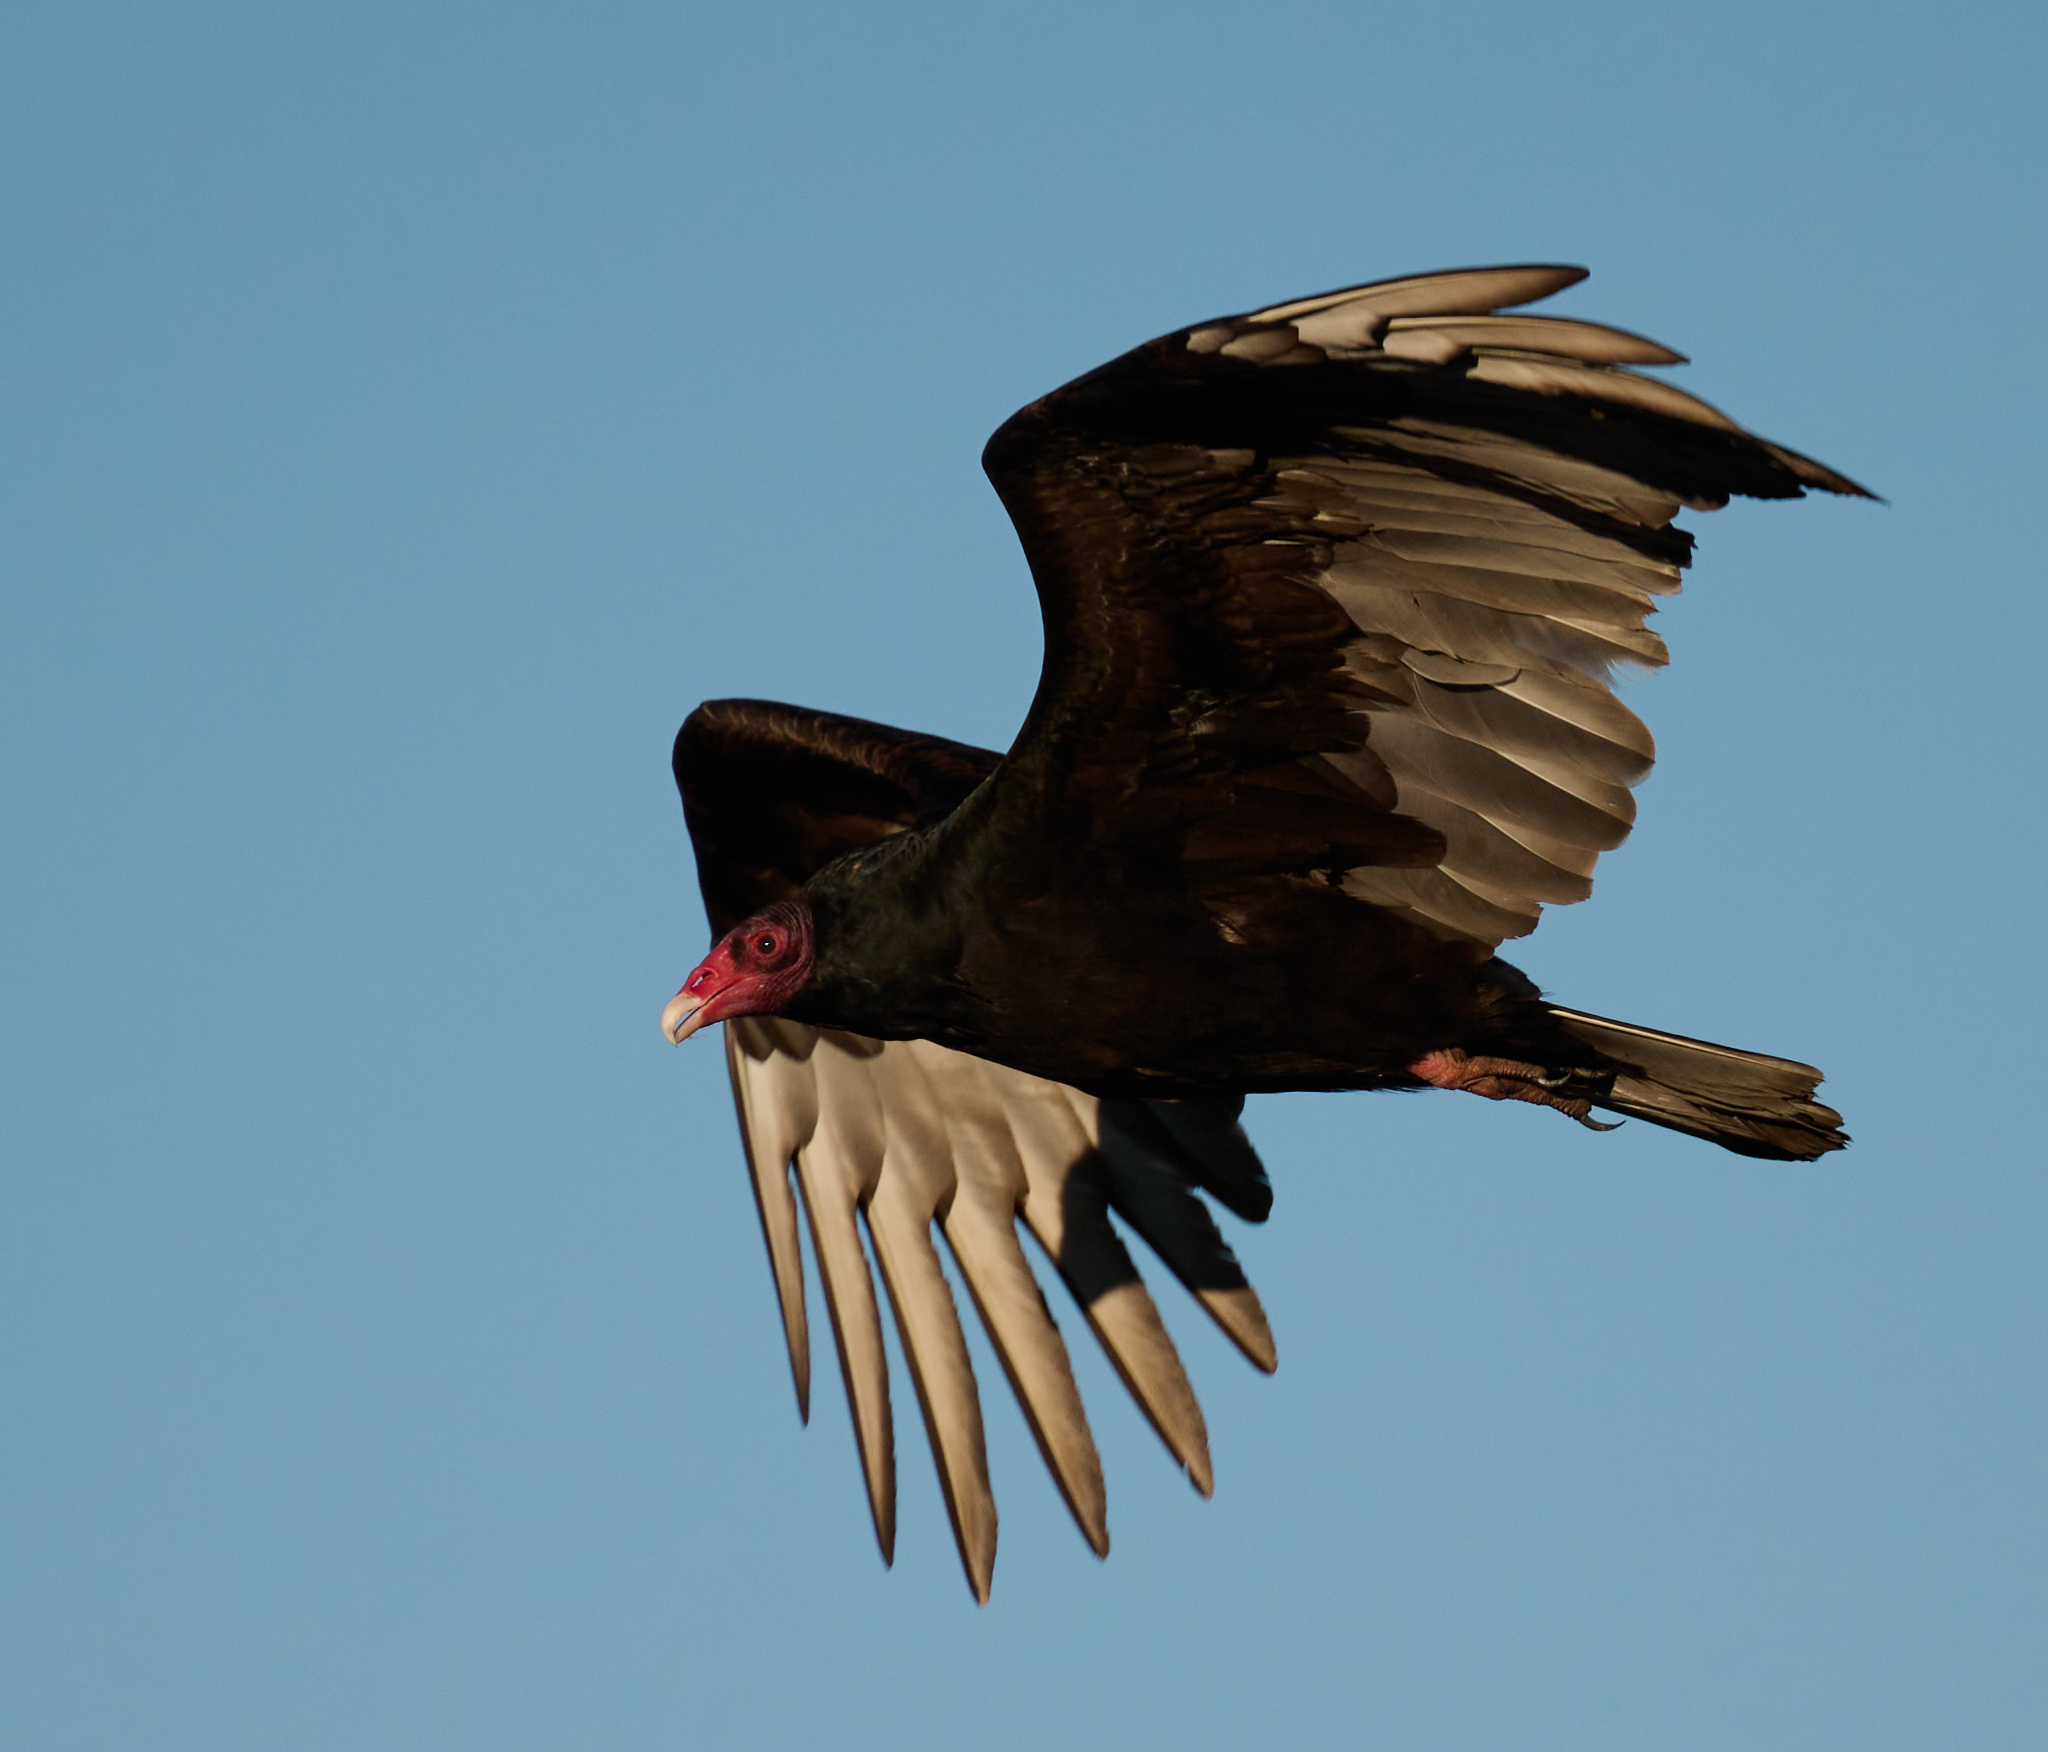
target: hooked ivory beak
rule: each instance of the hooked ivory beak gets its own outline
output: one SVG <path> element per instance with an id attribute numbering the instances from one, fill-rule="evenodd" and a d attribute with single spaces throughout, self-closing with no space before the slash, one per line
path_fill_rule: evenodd
<path id="1" fill-rule="evenodd" d="M 686 989 L 677 993 L 665 1007 L 661 1020 L 662 1032 L 672 1044 L 678 1045 L 704 1024 L 702 1013 L 709 1001 L 709 993 L 701 997 L 692 996 Z"/>

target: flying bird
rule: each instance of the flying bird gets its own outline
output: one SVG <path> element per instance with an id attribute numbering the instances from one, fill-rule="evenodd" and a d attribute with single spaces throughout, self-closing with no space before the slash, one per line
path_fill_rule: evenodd
<path id="1" fill-rule="evenodd" d="M 1445 1089 L 1531 1104 L 1600 1130 L 1595 1113 L 1642 1119 L 1756 1158 L 1807 1161 L 1847 1143 L 1812 1067 L 1558 1006 L 1495 951 L 1535 927 L 1542 907 L 1586 898 L 1597 857 L 1627 837 L 1654 743 L 1610 686 L 1615 671 L 1667 662 L 1649 618 L 1692 554 L 1677 511 L 1864 488 L 1633 367 L 1681 364 L 1682 355 L 1621 329 L 1509 312 L 1584 279 L 1580 267 L 1535 265 L 1450 271 L 1347 288 L 1170 332 L 1043 396 L 999 427 L 982 460 L 1025 549 L 1043 611 L 1046 653 L 1036 697 L 1007 755 L 795 706 L 735 699 L 702 704 L 680 728 L 672 757 L 715 943 L 661 1018 L 673 1042 L 720 1021 L 802 1413 L 808 1416 L 809 1348 L 797 1201 L 807 1214 L 882 1555 L 894 1554 L 894 1446 L 880 1311 L 858 1225 L 864 1221 L 899 1330 L 970 1589 L 987 1600 L 998 1529 L 975 1380 L 932 1230 L 940 1229 L 1061 1493 L 1097 1554 L 1109 1547 L 1102 1471 L 1062 1339 L 1018 1237 L 1022 1218 L 1168 1449 L 1204 1496 L 1213 1488 L 1204 1422 L 1184 1369 L 1110 1213 L 1148 1243 L 1255 1366 L 1276 1366 L 1267 1318 L 1201 1195 L 1256 1223 L 1272 1193 L 1238 1116 L 1251 1091 Z"/>

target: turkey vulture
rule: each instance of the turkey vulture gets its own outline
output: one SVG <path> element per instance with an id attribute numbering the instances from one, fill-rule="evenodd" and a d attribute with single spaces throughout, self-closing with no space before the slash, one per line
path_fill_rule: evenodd
<path id="1" fill-rule="evenodd" d="M 1096 1553 L 1108 1550 L 1101 1471 L 1064 1348 L 1016 1233 L 1022 1216 L 1155 1429 L 1203 1495 L 1212 1488 L 1203 1416 L 1109 1211 L 1147 1241 L 1257 1367 L 1276 1363 L 1264 1312 L 1197 1191 L 1258 1222 L 1272 1195 L 1238 1118 L 1247 1091 L 1457 1089 L 1544 1106 L 1599 1130 L 1595 1109 L 1679 1130 L 1751 1157 L 1807 1161 L 1847 1143 L 1810 1067 L 1558 1007 L 1494 951 L 1535 927 L 1542 904 L 1584 899 L 1598 854 L 1626 838 L 1653 741 L 1609 686 L 1615 667 L 1663 665 L 1665 644 L 1645 623 L 1691 556 L 1677 510 L 1863 488 L 1631 366 L 1682 362 L 1642 336 L 1579 321 L 1503 313 L 1584 279 L 1582 268 L 1536 265 L 1453 271 L 1347 288 L 1171 332 L 1051 392 L 1001 425 L 982 460 L 1027 552 L 1046 626 L 1042 681 L 1008 755 L 793 706 L 733 699 L 700 705 L 678 732 L 673 760 L 715 943 L 662 1016 L 671 1041 L 720 1020 L 800 1402 L 807 1416 L 809 1357 L 793 1175 L 809 1220 L 883 1557 L 894 1548 L 894 1456 L 880 1314 L 856 1218 L 863 1218 L 895 1314 L 971 1590 L 986 1600 L 997 1538 L 975 1379 L 931 1231 L 940 1227 L 1059 1488 Z"/>

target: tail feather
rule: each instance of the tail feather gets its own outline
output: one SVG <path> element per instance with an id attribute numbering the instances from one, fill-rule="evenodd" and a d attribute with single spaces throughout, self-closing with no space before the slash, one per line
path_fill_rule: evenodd
<path id="1" fill-rule="evenodd" d="M 1594 1106 L 1709 1140 L 1739 1154 L 1771 1160 L 1811 1160 L 1848 1144 L 1839 1113 L 1812 1098 L 1823 1075 L 1811 1065 L 1745 1051 L 1548 1005 L 1549 1016 L 1566 1034 L 1598 1051 L 1602 1065 L 1616 1072 L 1610 1091 L 1593 1097 Z"/>

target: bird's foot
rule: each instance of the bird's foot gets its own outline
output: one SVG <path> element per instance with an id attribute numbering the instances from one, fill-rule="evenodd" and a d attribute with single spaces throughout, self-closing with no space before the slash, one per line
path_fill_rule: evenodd
<path id="1" fill-rule="evenodd" d="M 1408 1072 L 1434 1087 L 1471 1092 L 1489 1099 L 1522 1101 L 1553 1108 L 1592 1130 L 1614 1130 L 1617 1126 L 1591 1119 L 1592 1102 L 1581 1096 L 1568 1096 L 1560 1092 L 1576 1080 L 1571 1073 L 1553 1073 L 1541 1066 L 1499 1057 L 1469 1055 L 1453 1047 L 1431 1052 L 1407 1066 Z"/>

